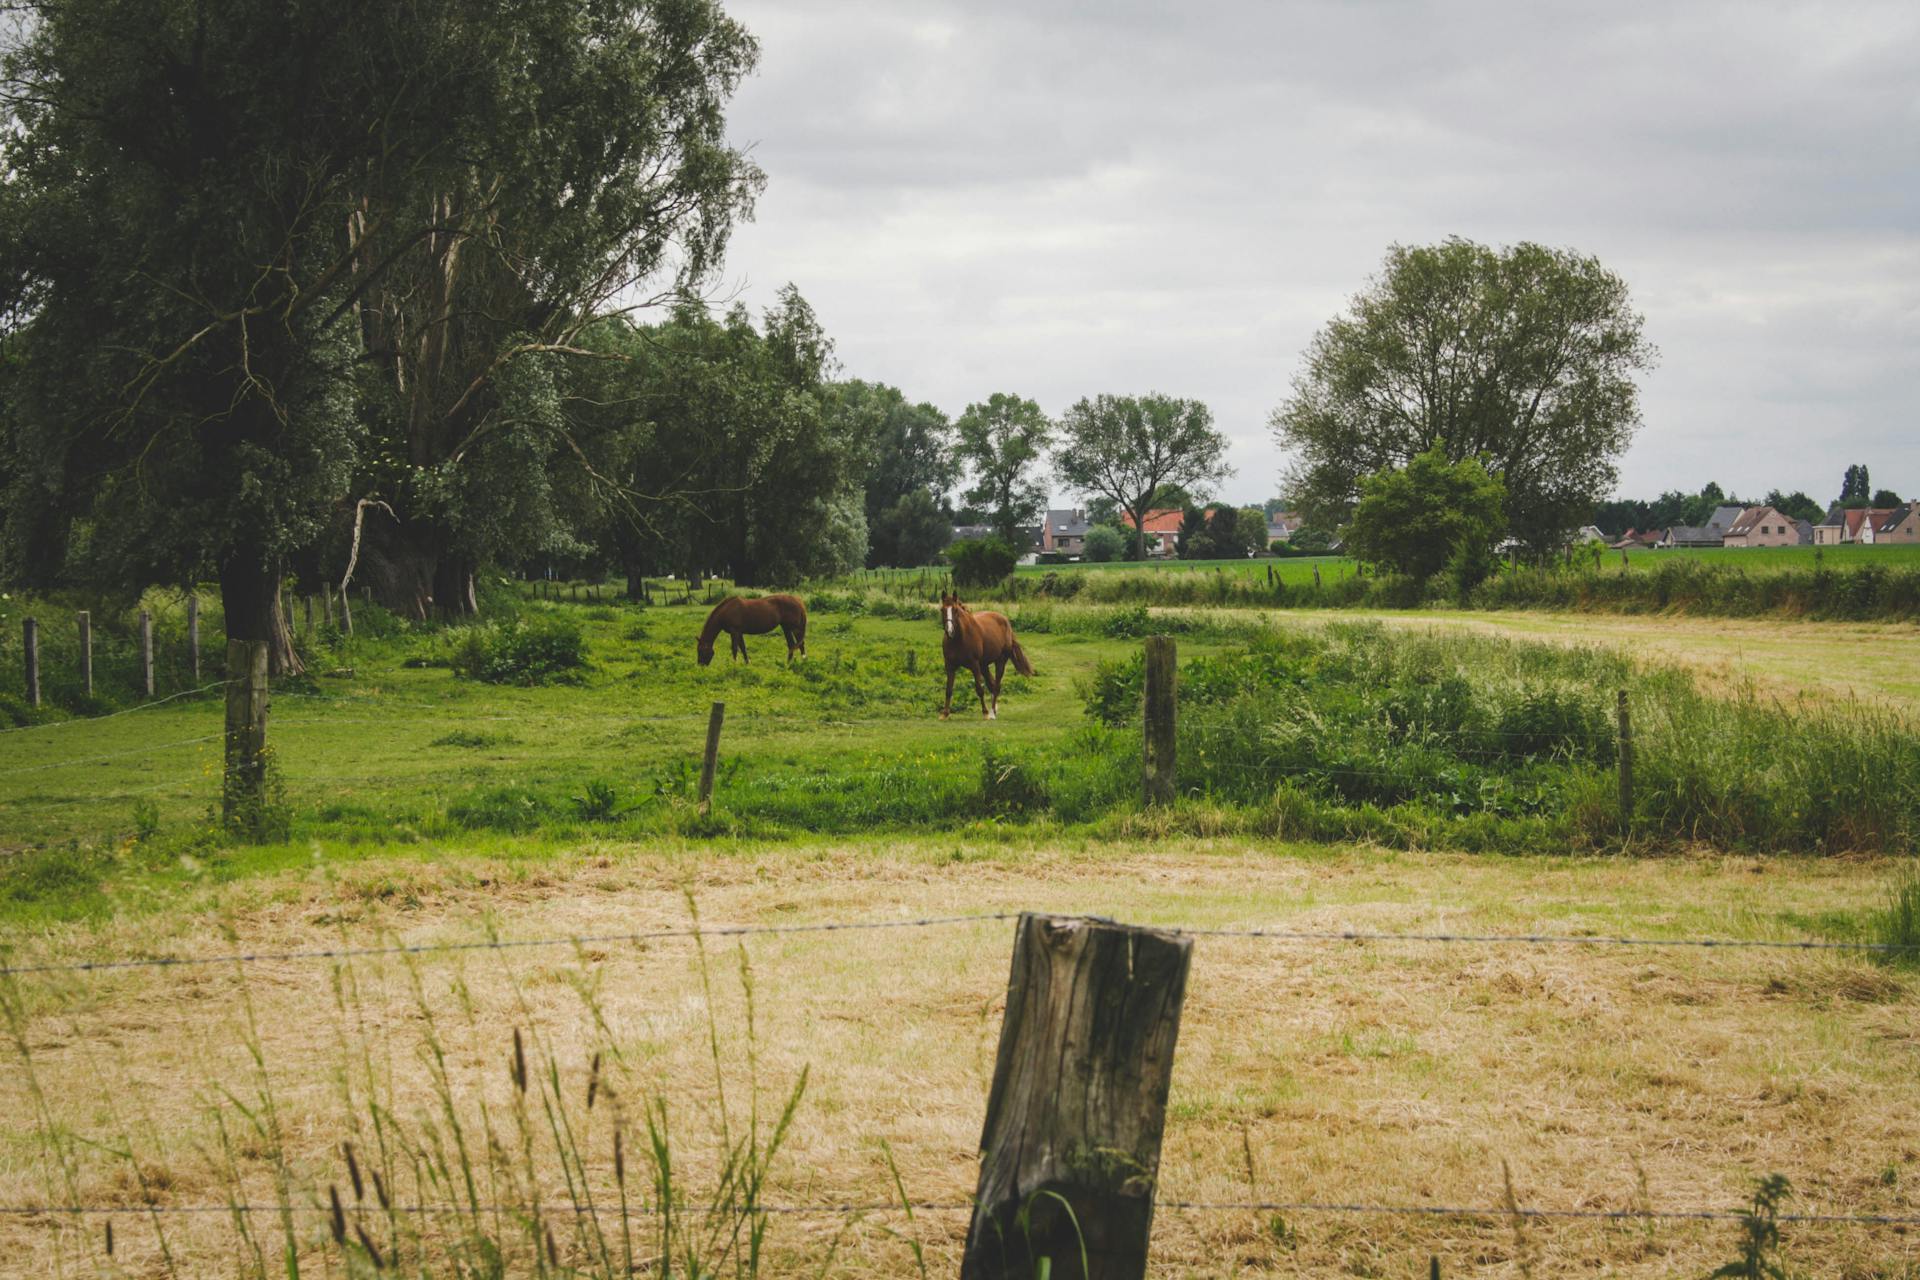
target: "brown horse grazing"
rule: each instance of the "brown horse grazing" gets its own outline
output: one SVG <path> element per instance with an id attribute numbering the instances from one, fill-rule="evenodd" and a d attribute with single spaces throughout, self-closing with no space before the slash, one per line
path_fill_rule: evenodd
<path id="1" fill-rule="evenodd" d="M 940 716 L 944 720 L 950 716 L 956 672 L 964 668 L 972 673 L 985 719 L 997 719 L 997 704 L 1006 665 L 1010 659 L 1019 674 L 1031 677 L 1035 672 L 1016 639 L 1008 618 L 994 611 L 972 612 L 952 593 L 942 593 L 940 612 L 946 670 L 946 701 Z M 994 671 L 989 681 L 987 670 L 990 665 Z M 992 702 L 987 701 L 990 686 Z"/>
<path id="2" fill-rule="evenodd" d="M 805 640 L 807 617 L 804 602 L 789 594 L 775 594 L 759 598 L 728 597 L 711 611 L 698 638 L 696 650 L 699 666 L 709 665 L 714 655 L 716 637 L 724 630 L 731 639 L 730 653 L 748 661 L 743 635 L 760 635 L 781 629 L 788 644 L 789 662 L 806 653 Z"/>

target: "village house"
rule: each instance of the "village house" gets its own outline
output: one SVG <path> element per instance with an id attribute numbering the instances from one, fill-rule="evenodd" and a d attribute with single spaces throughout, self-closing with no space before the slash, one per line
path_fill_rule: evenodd
<path id="1" fill-rule="evenodd" d="M 1048 509 L 1041 527 L 1041 552 L 1078 557 L 1084 553 L 1086 536 L 1090 526 L 1084 509 Z"/>
<path id="2" fill-rule="evenodd" d="M 1675 526 L 1665 531 L 1655 543 L 1655 547 L 1661 549 L 1719 547 L 1725 542 L 1721 529 L 1711 526 L 1699 527 Z"/>
<path id="3" fill-rule="evenodd" d="M 1757 506 L 1744 509 L 1724 534 L 1723 545 L 1730 548 L 1795 546 L 1801 541 L 1794 521 L 1770 506 Z"/>
<path id="4" fill-rule="evenodd" d="M 1183 510 L 1176 508 L 1148 510 L 1143 521 L 1145 530 L 1150 537 L 1149 556 L 1164 558 L 1177 555 L 1180 529 L 1183 517 Z M 1129 529 L 1139 527 L 1131 517 L 1123 513 L 1122 518 Z M 1160 539 L 1157 547 L 1151 545 L 1151 538 L 1156 535 Z"/>
<path id="5" fill-rule="evenodd" d="M 1920 501 L 1914 501 L 1889 512 L 1871 531 L 1872 543 L 1907 544 L 1920 542 Z"/>
<path id="6" fill-rule="evenodd" d="M 1292 512 L 1278 512 L 1268 516 L 1267 527 L 1267 545 L 1271 546 L 1275 542 L 1289 542 L 1294 533 L 1303 526 L 1304 522 L 1300 516 Z"/>

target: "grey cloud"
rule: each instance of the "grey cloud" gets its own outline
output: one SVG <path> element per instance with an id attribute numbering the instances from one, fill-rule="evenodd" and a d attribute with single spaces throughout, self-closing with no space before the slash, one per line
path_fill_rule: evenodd
<path id="1" fill-rule="evenodd" d="M 1496 243 L 1528 238 L 1594 253 L 1629 280 L 1664 360 L 1645 385 L 1646 430 L 1623 464 L 1623 487 L 1637 493 L 1717 479 L 1743 490 L 1805 486 L 1823 497 L 1847 462 L 1864 459 L 1887 481 L 1920 492 L 1920 434 L 1913 429 L 1920 352 L 1920 12 L 1910 5 L 1158 4 L 751 4 L 733 9 L 763 41 L 763 69 L 740 93 L 732 123 L 771 176 L 757 221 L 739 232 L 728 268 L 757 303 L 792 279 L 821 311 L 848 368 L 954 410 L 997 389 L 1020 390 L 1056 412 L 1085 393 L 1153 387 L 1206 399 L 1235 441 L 1235 498 L 1270 493 L 1283 461 L 1263 428 L 1312 333 L 1366 282 L 1388 244 L 1461 234 Z"/>

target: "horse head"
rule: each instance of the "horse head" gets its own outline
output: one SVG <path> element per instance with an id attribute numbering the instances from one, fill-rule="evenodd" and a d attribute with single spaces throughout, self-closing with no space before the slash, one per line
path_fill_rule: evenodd
<path id="1" fill-rule="evenodd" d="M 942 629 L 945 635 L 952 637 L 958 634 L 961 617 L 968 611 L 957 595 L 949 592 L 942 592 L 940 615 Z"/>
<path id="2" fill-rule="evenodd" d="M 715 650 L 713 637 L 702 635 L 697 639 L 696 646 L 697 664 L 702 667 L 710 665 L 714 656 Z"/>

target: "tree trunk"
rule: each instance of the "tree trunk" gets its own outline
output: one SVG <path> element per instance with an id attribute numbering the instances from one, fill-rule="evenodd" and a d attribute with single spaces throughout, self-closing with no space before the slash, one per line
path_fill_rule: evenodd
<path id="1" fill-rule="evenodd" d="M 355 579 L 366 583 L 379 603 L 396 614 L 416 621 L 473 616 L 478 613 L 474 562 L 451 549 L 445 532 L 420 519 L 401 521 L 370 507 L 364 517 L 362 551 Z"/>
<path id="2" fill-rule="evenodd" d="M 645 584 L 646 574 L 644 568 L 635 562 L 629 562 L 625 567 L 626 581 L 625 597 L 630 601 L 645 601 Z"/>
<path id="3" fill-rule="evenodd" d="M 297 675 L 304 673 L 304 666 L 294 646 L 292 634 L 281 605 L 278 567 L 261 565 L 248 553 L 239 553 L 221 568 L 219 576 L 228 638 L 268 643 L 272 675 L 278 676 Z"/>

